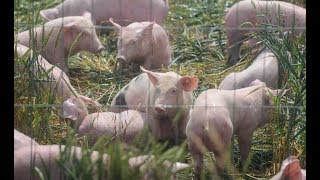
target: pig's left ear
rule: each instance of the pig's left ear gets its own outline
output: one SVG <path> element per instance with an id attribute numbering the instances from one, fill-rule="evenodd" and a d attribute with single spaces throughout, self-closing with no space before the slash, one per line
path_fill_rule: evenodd
<path id="1" fill-rule="evenodd" d="M 148 37 L 148 36 L 152 35 L 153 25 L 154 27 L 155 22 L 151 22 L 150 24 L 145 27 L 144 28 L 141 32 L 141 34 Z"/>
<path id="2" fill-rule="evenodd" d="M 73 21 L 71 22 L 70 22 L 66 24 L 63 25 L 63 32 L 69 32 L 75 29 L 76 29 L 77 21 Z"/>
<path id="3" fill-rule="evenodd" d="M 78 119 L 78 115 L 79 115 L 77 110 L 77 106 L 73 103 L 68 100 L 66 101 L 64 101 L 63 104 L 62 108 L 63 110 L 63 118 L 67 118 L 73 120 L 71 121 L 76 121 Z"/>
<path id="4" fill-rule="evenodd" d="M 148 70 L 144 69 L 141 65 L 140 68 L 142 71 L 143 72 L 147 74 L 149 79 L 154 86 L 158 85 L 158 82 L 159 78 L 157 74 Z"/>
<path id="5" fill-rule="evenodd" d="M 300 165 L 299 160 L 295 158 L 289 157 L 290 158 L 294 160 L 287 159 L 284 161 L 285 163 L 282 164 L 281 170 L 283 170 L 281 177 L 281 179 L 299 180 L 303 179 L 302 178 L 301 168 Z M 286 162 L 287 160 L 289 162 Z"/>
<path id="6" fill-rule="evenodd" d="M 183 76 L 179 81 L 181 86 L 184 91 L 189 92 L 190 92 L 194 90 L 198 87 L 198 78 L 189 76 Z"/>

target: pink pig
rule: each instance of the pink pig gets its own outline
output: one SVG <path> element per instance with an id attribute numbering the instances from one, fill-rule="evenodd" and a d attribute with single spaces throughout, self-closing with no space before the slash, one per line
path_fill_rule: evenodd
<path id="1" fill-rule="evenodd" d="M 22 147 L 29 146 L 27 147 L 34 146 L 40 145 L 30 137 L 20 132 L 15 129 L 14 130 L 14 150 L 16 150 Z"/>
<path id="2" fill-rule="evenodd" d="M 141 65 L 147 69 L 160 69 L 162 66 L 167 67 L 172 60 L 171 57 L 171 49 L 168 36 L 166 32 L 162 27 L 157 24 L 153 22 L 138 22 L 132 23 L 126 27 L 122 27 L 116 23 L 110 17 L 110 22 L 115 26 L 118 33 L 118 38 L 117 47 L 118 51 L 117 55 L 117 59 L 119 62 L 119 69 L 122 70 L 125 65 L 131 62 Z"/>
<path id="3" fill-rule="evenodd" d="M 279 172 L 274 176 L 270 179 L 273 180 L 306 180 L 306 170 L 302 169 L 301 169 L 299 160 L 294 156 L 290 156 L 282 162 L 281 168 Z"/>
<path id="4" fill-rule="evenodd" d="M 229 56 L 228 63 L 232 65 L 236 64 L 240 58 L 240 49 L 242 45 L 242 41 L 247 38 L 250 32 L 256 31 L 253 29 L 257 24 L 266 23 L 274 25 L 278 25 L 279 8 L 283 25 L 290 30 L 294 21 L 296 30 L 296 34 L 301 34 L 305 28 L 306 18 L 306 9 L 293 4 L 281 1 L 266 1 L 248 0 L 244 0 L 235 4 L 226 11 L 228 11 L 225 17 L 225 30 L 227 38 L 227 51 Z M 250 40 L 249 44 L 254 45 L 256 40 L 252 39 L 254 40 Z"/>
<path id="5" fill-rule="evenodd" d="M 58 18 L 70 16 L 79 16 L 85 11 L 91 12 L 93 21 L 97 23 L 94 24 L 102 24 L 103 22 L 107 22 L 110 17 L 120 20 L 120 25 L 127 25 L 132 22 L 153 21 L 161 25 L 167 17 L 169 5 L 168 4 L 168 0 L 109 0 L 65 0 L 65 1 L 53 8 L 40 11 L 40 13 L 44 18 L 48 20 L 52 20 Z"/>
<path id="6" fill-rule="evenodd" d="M 36 42 L 37 50 L 40 50 L 42 47 L 41 55 L 50 63 L 57 66 L 62 70 L 69 76 L 69 70 L 67 61 L 68 57 L 73 55 L 81 51 L 88 51 L 94 53 L 98 53 L 105 49 L 104 48 L 98 38 L 93 24 L 91 20 L 91 14 L 88 12 L 84 12 L 82 16 L 73 16 L 62 18 L 56 19 L 48 22 L 44 24 L 44 32 L 42 26 L 37 28 L 33 29 L 34 34 L 33 37 L 30 37 L 30 31 L 25 31 L 18 34 L 18 43 L 28 47 L 32 47 L 35 39 Z M 48 40 L 47 44 L 44 44 L 45 40 L 50 36 Z"/>
<path id="7" fill-rule="evenodd" d="M 254 131 L 265 124 L 270 120 L 270 111 L 273 105 L 272 96 L 278 96 L 280 90 L 273 90 L 266 87 L 265 83 L 258 80 L 248 87 L 235 90 L 226 90 L 210 89 L 201 93 L 195 101 L 194 107 L 190 112 L 190 118 L 187 125 L 186 131 L 189 149 L 195 161 L 195 166 L 196 176 L 199 177 L 203 164 L 203 154 L 207 151 L 213 152 L 216 160 L 216 170 L 219 175 L 223 174 L 225 160 L 226 160 L 227 151 L 233 134 L 237 135 L 240 149 L 240 164 L 242 168 L 248 157 L 251 146 L 252 139 Z M 268 108 L 264 108 L 264 106 L 272 106 Z"/>

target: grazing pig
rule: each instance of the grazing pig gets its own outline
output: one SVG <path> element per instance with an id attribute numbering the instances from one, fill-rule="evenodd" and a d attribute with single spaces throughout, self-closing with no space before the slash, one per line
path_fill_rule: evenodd
<path id="1" fill-rule="evenodd" d="M 97 23 L 94 24 L 101 24 L 106 21 L 111 17 L 115 18 L 116 20 L 120 20 L 120 25 L 127 25 L 131 22 L 154 21 L 159 24 L 162 25 L 167 16 L 168 12 L 168 0 L 109 0 L 65 0 L 65 1 L 53 8 L 48 9 L 40 11 L 41 16 L 48 20 L 52 20 L 58 18 L 69 16 L 78 16 L 85 11 L 91 12 L 93 21 Z"/>
<path id="2" fill-rule="evenodd" d="M 67 60 L 68 57 L 73 55 L 81 51 L 88 51 L 94 53 L 98 53 L 105 49 L 104 48 L 98 38 L 95 30 L 91 20 L 91 13 L 86 12 L 81 16 L 72 16 L 53 20 L 45 23 L 43 28 L 43 26 L 33 29 L 34 36 L 30 38 L 30 31 L 25 31 L 18 34 L 18 43 L 28 47 L 33 47 L 34 42 L 38 50 L 42 49 L 41 54 L 48 62 L 58 67 L 68 75 L 69 75 L 69 70 Z M 49 38 L 46 44 L 44 43 L 48 37 L 49 35 Z"/>
<path id="3" fill-rule="evenodd" d="M 270 115 L 273 105 L 272 96 L 278 96 L 279 92 L 276 90 L 269 89 L 263 82 L 256 80 L 252 86 L 235 90 L 226 90 L 210 89 L 201 93 L 195 101 L 194 107 L 190 112 L 190 118 L 187 125 L 186 130 L 188 146 L 195 161 L 196 176 L 199 177 L 203 163 L 203 154 L 207 151 L 214 152 L 216 163 L 216 170 L 219 175 L 222 175 L 224 168 L 224 164 L 227 156 L 227 152 L 233 134 L 237 135 L 240 149 L 240 166 L 243 167 L 248 157 L 251 146 L 252 139 L 254 131 L 265 124 L 271 119 Z"/>
<path id="4" fill-rule="evenodd" d="M 147 115 L 148 113 L 148 125 L 150 129 L 156 140 L 175 140 L 176 143 L 179 138 L 185 139 L 185 130 L 187 122 L 189 118 L 189 113 L 190 107 L 193 103 L 192 91 L 196 89 L 198 84 L 198 79 L 194 77 L 188 76 L 181 76 L 174 72 L 161 73 L 157 73 L 149 71 L 140 66 L 141 70 L 146 73 L 149 79 L 149 89 L 147 92 L 145 100 L 146 110 Z"/>
<path id="5" fill-rule="evenodd" d="M 16 150 L 22 147 L 28 146 L 26 147 L 35 146 L 40 145 L 30 137 L 20 132 L 15 129 L 14 130 L 14 150 Z"/>
<path id="6" fill-rule="evenodd" d="M 223 79 L 218 88 L 218 89 L 231 90 L 243 88 L 248 87 L 253 80 L 258 79 L 264 82 L 265 82 L 267 87 L 276 88 L 279 77 L 278 66 L 278 61 L 274 54 L 268 49 L 266 48 L 255 58 L 253 63 L 247 68 L 244 70 L 240 72 L 235 72 L 231 73 Z"/>
<path id="7" fill-rule="evenodd" d="M 117 59 L 119 62 L 119 70 L 122 70 L 125 65 L 132 62 L 141 65 L 145 68 L 149 70 L 154 69 L 159 69 L 163 66 L 167 67 L 172 60 L 171 57 L 171 50 L 168 36 L 166 32 L 162 27 L 157 24 L 153 22 L 135 22 L 125 27 L 121 27 L 120 25 L 116 23 L 110 17 L 110 22 L 115 26 L 119 36 L 118 37 L 117 48 L 118 52 L 117 55 Z"/>
<path id="8" fill-rule="evenodd" d="M 80 160 L 84 156 L 82 149 L 78 147 L 73 146 L 68 148 L 62 144 L 61 147 L 58 145 L 39 145 L 32 148 L 28 146 L 20 148 L 14 151 L 14 179 L 18 180 L 31 179 L 42 179 L 40 175 L 36 172 L 34 168 L 37 167 L 42 173 L 45 179 L 66 179 L 64 167 L 69 168 L 75 167 L 77 164 L 72 161 L 75 158 Z M 91 159 L 92 163 L 96 162 L 99 158 L 99 154 L 97 151 L 93 151 L 93 152 L 89 154 Z M 109 160 L 108 155 L 103 154 L 102 159 L 102 163 L 107 164 Z M 67 158 L 65 163 L 61 164 L 64 166 L 59 165 L 57 161 L 61 158 Z M 96 166 L 92 172 L 92 176 L 94 177 L 98 176 Z M 68 153 L 70 149 L 70 154 Z"/>
<path id="9" fill-rule="evenodd" d="M 85 116 L 87 116 L 88 112 L 85 104 L 90 104 L 98 106 L 101 104 L 89 98 L 79 94 L 76 91 L 72 86 L 67 75 L 63 71 L 57 67 L 53 66 L 49 63 L 44 58 L 39 55 L 34 62 L 30 70 L 34 69 L 33 70 L 34 75 L 38 77 L 44 77 L 45 82 L 42 83 L 46 89 L 56 89 L 56 96 L 58 100 L 62 100 L 63 104 L 62 105 L 62 111 L 59 111 L 58 115 L 62 118 L 67 118 L 65 119 L 71 120 L 71 125 L 79 121 L 83 120 Z M 18 57 L 23 57 L 27 53 L 29 48 L 18 43 L 14 48 L 16 51 Z M 31 49 L 29 55 L 31 59 L 33 52 Z"/>
<path id="10" fill-rule="evenodd" d="M 306 178 L 306 170 L 302 169 L 301 169 L 299 161 L 295 156 L 290 156 L 282 162 L 281 168 L 279 172 L 274 176 L 270 179 L 273 180 L 305 180 Z"/>
<path id="11" fill-rule="evenodd" d="M 227 38 L 227 51 L 229 56 L 228 59 L 228 63 L 232 65 L 236 64 L 240 58 L 240 49 L 242 45 L 242 41 L 246 39 L 250 33 L 255 31 L 253 28 L 258 24 L 266 23 L 274 25 L 279 25 L 279 8 L 281 16 L 281 22 L 280 26 L 283 26 L 287 28 L 292 28 L 293 21 L 296 29 L 296 34 L 302 33 L 305 27 L 306 19 L 306 9 L 293 4 L 281 1 L 267 1 L 247 0 L 238 2 L 229 9 L 225 18 L 225 30 Z M 255 40 L 251 40 L 250 44 L 252 45 Z"/>
<path id="12" fill-rule="evenodd" d="M 133 110 L 130 110 L 119 113 L 107 112 L 88 114 L 90 115 L 86 116 L 79 128 L 78 133 L 79 136 L 87 136 L 90 143 L 94 144 L 102 135 L 106 135 L 111 138 L 119 137 L 121 141 L 129 144 L 133 141 L 136 136 L 145 126 L 147 119 L 146 113 L 140 112 Z"/>

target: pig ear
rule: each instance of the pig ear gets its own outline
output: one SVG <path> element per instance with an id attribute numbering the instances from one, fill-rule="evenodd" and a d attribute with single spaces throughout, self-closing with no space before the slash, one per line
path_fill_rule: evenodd
<path id="1" fill-rule="evenodd" d="M 141 31 L 142 35 L 143 35 L 147 36 L 152 35 L 153 25 L 154 27 L 155 22 L 152 22 L 148 25 Z"/>
<path id="2" fill-rule="evenodd" d="M 266 84 L 258 79 L 257 79 L 253 81 L 252 81 L 249 86 L 253 86 L 264 85 L 265 88 Z"/>
<path id="3" fill-rule="evenodd" d="M 114 26 L 116 27 L 116 31 L 119 33 L 122 29 L 122 27 L 118 24 L 113 21 L 113 18 L 109 18 L 109 22 Z"/>
<path id="4" fill-rule="evenodd" d="M 79 95 L 79 99 L 80 99 L 86 104 L 90 104 L 96 106 L 100 106 L 102 105 L 98 102 L 93 100 L 92 99 L 85 96 Z"/>
<path id="5" fill-rule="evenodd" d="M 187 92 L 190 92 L 197 88 L 198 84 L 198 78 L 189 76 L 183 76 L 180 80 L 180 84 L 183 90 Z"/>
<path id="6" fill-rule="evenodd" d="M 149 78 L 149 79 L 154 86 L 156 86 L 158 83 L 159 78 L 157 74 L 153 72 L 149 71 L 145 69 L 141 66 L 140 65 L 140 70 L 141 68 L 142 72 L 148 73 L 147 74 Z"/>
<path id="7" fill-rule="evenodd" d="M 51 20 L 56 19 L 58 14 L 59 14 L 59 12 L 57 8 L 52 8 L 50 9 L 42 10 L 40 11 L 40 15 L 47 20 Z"/>
<path id="8" fill-rule="evenodd" d="M 300 166 L 299 160 L 295 158 L 289 157 L 291 159 L 286 159 L 282 165 L 281 170 L 283 170 L 283 172 L 281 176 L 282 179 L 298 180 L 302 179 L 301 167 Z"/>
<path id="9" fill-rule="evenodd" d="M 77 20 L 73 21 L 63 25 L 63 30 L 64 32 L 68 32 L 73 29 L 76 29 L 77 21 L 75 21 Z"/>
<path id="10" fill-rule="evenodd" d="M 86 11 L 84 11 L 82 15 L 82 16 L 87 18 L 91 20 L 92 17 L 90 12 Z"/>
<path id="11" fill-rule="evenodd" d="M 62 109 L 63 107 L 63 118 L 67 118 L 72 120 L 75 121 L 78 119 L 78 115 L 77 106 L 73 103 L 68 100 L 66 101 L 64 101 L 63 104 Z"/>

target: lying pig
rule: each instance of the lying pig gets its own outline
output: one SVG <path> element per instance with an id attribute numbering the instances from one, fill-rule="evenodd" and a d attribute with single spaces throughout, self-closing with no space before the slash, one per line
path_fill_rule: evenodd
<path id="1" fill-rule="evenodd" d="M 63 144 L 60 148 L 59 145 L 39 145 L 32 148 L 28 147 L 28 146 L 20 148 L 14 151 L 14 179 L 18 180 L 31 179 L 41 179 L 39 174 L 34 169 L 36 166 L 41 172 L 45 179 L 66 179 L 65 175 L 65 171 L 63 167 L 56 162 L 62 157 L 64 158 L 68 157 L 67 162 L 62 164 L 64 167 L 69 168 L 78 165 L 72 161 L 74 157 L 80 160 L 83 156 L 82 149 L 74 146 L 69 149 L 71 154 L 67 154 L 68 150 Z M 96 162 L 99 158 L 99 154 L 97 151 L 93 151 L 90 156 L 92 163 Z M 102 163 L 107 164 L 109 160 L 108 155 L 104 154 L 102 157 Z M 98 175 L 95 168 L 94 170 L 93 168 L 92 175 L 94 178 Z M 66 150 L 65 154 L 68 156 L 62 156 L 64 150 Z"/>
<path id="2" fill-rule="evenodd" d="M 87 136 L 90 143 L 94 144 L 102 135 L 106 135 L 111 138 L 120 137 L 121 141 L 129 144 L 133 141 L 136 136 L 145 126 L 147 119 L 146 113 L 139 112 L 134 110 L 130 110 L 120 113 L 107 112 L 88 114 L 90 115 L 86 116 L 79 128 L 78 133 L 79 136 Z"/>
<path id="3" fill-rule="evenodd" d="M 306 18 L 306 9 L 286 2 L 280 1 L 265 1 L 249 0 L 245 0 L 237 3 L 228 9 L 227 15 L 225 17 L 225 30 L 227 38 L 227 51 L 229 56 L 228 63 L 232 65 L 236 64 L 240 58 L 240 49 L 242 45 L 242 41 L 246 39 L 250 33 L 255 31 L 253 28 L 258 24 L 268 23 L 274 25 L 279 25 L 279 21 L 278 17 L 280 8 L 281 19 L 284 27 L 288 28 L 289 31 L 292 26 L 293 21 L 296 29 L 296 34 L 301 34 L 305 28 Z M 250 44 L 253 45 L 256 40 L 251 40 Z"/>
<path id="4" fill-rule="evenodd" d="M 156 140 L 174 140 L 177 142 L 178 139 L 185 139 L 185 130 L 189 115 L 190 106 L 193 104 L 193 100 L 192 93 L 197 87 L 198 83 L 198 79 L 194 77 L 188 76 L 181 76 L 175 72 L 159 73 L 152 72 L 147 70 L 140 66 L 141 70 L 147 74 L 149 81 L 149 88 L 146 95 L 145 102 L 145 109 L 148 116 L 148 125 L 150 129 Z"/>
<path id="5" fill-rule="evenodd" d="M 30 31 L 25 31 L 18 34 L 18 43 L 28 47 L 33 47 L 34 40 L 36 43 L 37 50 L 42 49 L 41 54 L 48 62 L 58 67 L 68 75 L 69 75 L 69 70 L 67 61 L 68 57 L 73 55 L 81 51 L 88 51 L 94 53 L 98 53 L 105 49 L 104 48 L 98 38 L 95 30 L 91 20 L 91 13 L 86 12 L 81 16 L 72 16 L 53 20 L 46 23 L 42 26 L 35 28 L 33 37 L 30 37 Z M 49 35 L 49 38 L 46 44 L 44 43 L 48 37 Z"/>
<path id="6" fill-rule="evenodd" d="M 79 94 L 76 91 L 72 86 L 68 77 L 62 70 L 57 67 L 53 66 L 49 63 L 43 57 L 39 55 L 33 63 L 33 69 L 31 66 L 31 69 L 36 77 L 41 77 L 45 76 L 43 84 L 46 89 L 56 89 L 56 96 L 58 100 L 62 100 L 63 104 L 62 105 L 62 111 L 59 111 L 58 115 L 62 118 L 67 118 L 65 119 L 71 120 L 71 125 L 75 124 L 75 122 L 82 121 L 88 113 L 87 109 L 85 105 L 90 104 L 97 106 L 101 105 L 99 103 L 89 98 Z M 29 48 L 18 43 L 14 48 L 17 54 L 17 57 L 23 57 L 27 53 Z M 31 49 L 29 56 L 32 57 L 33 52 Z M 46 73 L 48 75 L 43 75 Z M 21 66 L 19 69 L 21 70 Z"/>
<path id="7" fill-rule="evenodd" d="M 290 156 L 282 162 L 281 168 L 279 172 L 274 176 L 270 179 L 273 180 L 305 180 L 306 178 L 306 170 L 302 169 L 301 169 L 299 161 L 295 156 Z"/>
<path id="8" fill-rule="evenodd" d="M 171 50 L 168 36 L 166 32 L 162 27 L 157 24 L 153 22 L 135 22 L 125 27 L 121 27 L 120 25 L 116 23 L 110 18 L 110 22 L 115 26 L 118 33 L 118 37 L 117 48 L 118 52 L 117 55 L 117 59 L 119 62 L 119 70 L 123 69 L 125 65 L 132 62 L 141 65 L 148 70 L 153 69 L 159 69 L 163 66 L 167 67 L 172 60 L 171 57 Z"/>
<path id="9" fill-rule="evenodd" d="M 252 139 L 254 131 L 265 124 L 271 119 L 270 112 L 274 104 L 273 105 L 272 97 L 279 94 L 278 90 L 273 90 L 267 87 L 263 82 L 256 80 L 253 85 L 245 88 L 234 90 L 226 90 L 210 89 L 205 91 L 199 95 L 194 104 L 194 108 L 190 112 L 190 118 L 187 125 L 186 130 L 188 145 L 190 151 L 195 161 L 196 176 L 199 177 L 203 164 L 203 154 L 207 151 L 214 152 L 216 163 L 216 170 L 219 175 L 223 175 L 224 165 L 227 156 L 227 152 L 233 134 L 237 135 L 240 149 L 240 166 L 243 167 L 248 157 L 251 146 Z"/>
<path id="10" fill-rule="evenodd" d="M 28 146 L 26 147 L 35 146 L 40 145 L 30 137 L 20 132 L 15 129 L 14 130 L 14 150 L 16 150 L 22 147 Z"/>
<path id="11" fill-rule="evenodd" d="M 223 79 L 218 88 L 218 89 L 231 90 L 243 88 L 248 87 L 253 80 L 258 79 L 266 83 L 266 86 L 269 87 L 276 88 L 278 81 L 279 77 L 278 66 L 278 61 L 274 54 L 268 49 L 266 48 L 255 58 L 253 63 L 247 68 L 244 70 L 240 72 L 235 72 L 231 73 Z"/>
<path id="12" fill-rule="evenodd" d="M 167 17 L 169 5 L 168 4 L 168 0 L 109 0 L 65 0 L 65 1 L 56 6 L 56 7 L 40 11 L 41 16 L 48 20 L 52 20 L 58 18 L 70 16 L 79 16 L 85 11 L 91 12 L 93 21 L 97 23 L 94 24 L 100 24 L 112 17 L 121 22 L 118 22 L 122 25 L 127 25 L 131 22 L 154 21 L 161 25 Z"/>

